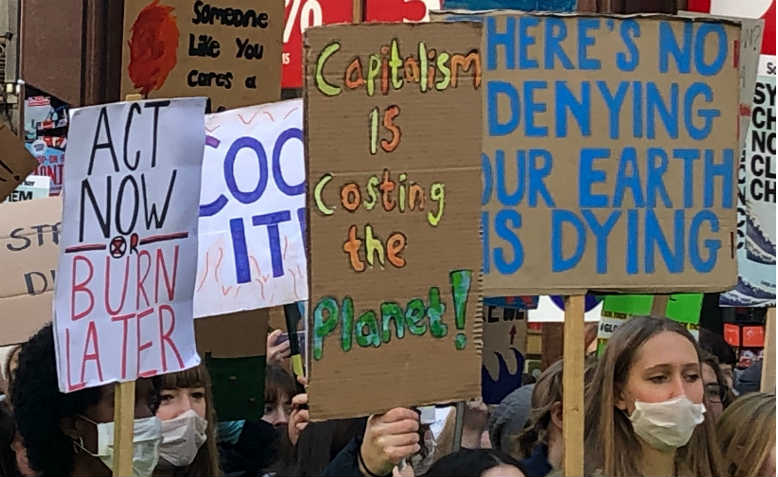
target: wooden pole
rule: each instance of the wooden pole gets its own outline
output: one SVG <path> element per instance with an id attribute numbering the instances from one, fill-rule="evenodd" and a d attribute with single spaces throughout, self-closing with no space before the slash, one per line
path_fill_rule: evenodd
<path id="1" fill-rule="evenodd" d="M 352 0 L 353 10 L 352 23 L 357 24 L 362 23 L 364 16 L 363 4 L 363 0 Z"/>
<path id="2" fill-rule="evenodd" d="M 464 428 L 464 416 L 466 409 L 466 405 L 464 401 L 456 402 L 455 415 L 455 424 L 454 437 L 452 445 L 452 453 L 457 452 L 461 449 L 461 446 Z"/>
<path id="3" fill-rule="evenodd" d="M 116 477 L 132 475 L 134 417 L 135 405 L 135 381 L 115 383 L 114 393 L 114 446 L 113 475 Z M 143 98 L 138 94 L 131 94 L 126 96 L 125 101 L 136 101 Z"/>
<path id="4" fill-rule="evenodd" d="M 133 447 L 133 435 L 135 400 L 135 381 L 115 383 L 114 410 L 114 446 L 113 475 L 116 477 L 124 477 L 132 475 Z"/>
<path id="5" fill-rule="evenodd" d="M 581 295 L 565 297 L 564 334 L 563 389 L 563 438 L 565 449 L 563 463 L 564 475 L 568 477 L 584 475 L 584 370 L 585 344 L 584 327 L 585 297 Z"/>
<path id="6" fill-rule="evenodd" d="M 767 309 L 765 324 L 765 334 L 762 369 L 761 384 L 760 390 L 763 392 L 775 393 L 776 387 L 775 381 L 776 379 L 776 309 L 773 307 Z"/>
<path id="7" fill-rule="evenodd" d="M 661 317 L 666 317 L 666 312 L 669 299 L 669 295 L 654 295 L 653 298 L 651 313 L 652 316 Z"/>

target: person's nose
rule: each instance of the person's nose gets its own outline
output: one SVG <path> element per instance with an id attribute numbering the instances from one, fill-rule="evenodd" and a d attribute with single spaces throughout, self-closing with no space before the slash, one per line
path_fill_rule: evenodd
<path id="1" fill-rule="evenodd" d="M 682 396 L 686 395 L 685 384 L 683 376 L 679 375 L 675 376 L 672 382 L 672 393 L 669 399 L 673 399 Z"/>

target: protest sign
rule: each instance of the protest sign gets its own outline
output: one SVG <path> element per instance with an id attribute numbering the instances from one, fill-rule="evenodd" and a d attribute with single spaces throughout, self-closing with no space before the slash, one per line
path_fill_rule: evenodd
<path id="1" fill-rule="evenodd" d="M 0 326 L 0 346 L 21 343 L 25 341 L 46 323 L 52 320 L 52 302 L 60 233 L 60 220 L 62 216 L 62 204 L 59 198 L 53 197 L 14 203 L 0 203 L 0 261 L 3 265 L 4 272 L 0 281 L 0 307 L 3 311 L 3 317 Z"/>
<path id="2" fill-rule="evenodd" d="M 206 117 L 206 146 L 203 161 L 199 229 L 198 270 L 194 308 L 196 317 L 208 316 L 279 305 L 307 299 L 308 291 L 304 242 L 305 218 L 305 174 L 302 125 L 302 99 L 296 99 L 211 114 Z"/>
<path id="3" fill-rule="evenodd" d="M 527 329 L 526 313 L 510 308 L 500 308 L 489 306 L 485 308 L 483 329 L 482 397 L 485 404 L 498 404 L 511 392 L 521 386 L 524 367 L 524 357 L 526 353 Z"/>
<path id="4" fill-rule="evenodd" d="M 481 147 L 481 25 L 465 24 L 374 24 L 318 27 L 306 30 L 305 134 L 309 185 L 309 275 L 310 303 L 309 388 L 311 417 L 317 420 L 366 415 L 396 407 L 466 399 L 480 395 L 481 314 L 478 187 L 480 172 L 478 157 Z"/>
<path id="5" fill-rule="evenodd" d="M 738 206 L 740 218 L 738 232 L 738 281 L 735 289 L 721 295 L 719 303 L 723 306 L 775 306 L 776 256 L 775 252 L 776 236 L 776 188 L 775 135 L 776 131 L 775 106 L 775 75 L 769 73 L 770 64 L 775 69 L 775 57 L 762 55 L 750 111 L 751 119 L 740 163 Z"/>
<path id="6" fill-rule="evenodd" d="M 484 19 L 486 104 L 483 163 L 483 216 L 484 292 L 487 297 L 539 293 L 581 294 L 587 290 L 716 291 L 732 288 L 737 280 L 734 250 L 736 179 L 738 96 L 738 24 L 720 21 L 688 20 L 660 16 L 599 18 L 578 16 L 491 14 Z"/>
<path id="7" fill-rule="evenodd" d="M 302 88 L 302 32 L 309 27 L 337 23 L 348 23 L 352 21 L 353 3 L 341 0 L 286 0 L 285 5 L 286 20 L 283 35 L 283 54 L 282 58 L 283 66 L 282 87 L 287 88 Z"/>
<path id="8" fill-rule="evenodd" d="M 51 185 L 51 179 L 49 176 L 29 175 L 13 190 L 3 202 L 17 202 L 42 198 L 49 196 Z"/>
<path id="9" fill-rule="evenodd" d="M 605 297 L 602 309 L 602 316 L 598 326 L 597 343 L 598 353 L 601 353 L 615 330 L 633 316 L 642 316 L 651 315 L 655 297 L 651 295 L 610 295 Z M 699 322 L 703 299 L 703 294 L 688 293 L 686 294 L 675 294 L 667 296 L 667 303 L 662 315 L 679 322 L 697 339 L 699 334 Z"/>
<path id="10" fill-rule="evenodd" d="M 22 141 L 5 125 L 0 125 L 0 149 L 3 153 L 0 159 L 0 202 L 4 200 L 35 168 L 38 164 L 37 160 L 27 151 Z"/>
<path id="11" fill-rule="evenodd" d="M 537 307 L 528 311 L 528 321 L 531 323 L 545 323 L 564 322 L 565 318 L 565 310 L 562 296 L 544 296 L 539 297 Z M 586 294 L 584 308 L 584 322 L 593 322 L 599 320 L 602 309 L 601 297 Z"/>
<path id="12" fill-rule="evenodd" d="M 68 139 L 68 166 L 65 170 L 63 219 L 55 296 L 55 329 L 59 384 L 60 390 L 66 392 L 115 381 L 125 381 L 177 371 L 197 365 L 199 361 L 195 347 L 192 298 L 196 271 L 198 193 L 199 189 L 204 142 L 204 98 L 114 103 L 78 109 L 72 113 Z"/>
<path id="13" fill-rule="evenodd" d="M 497 297 L 484 298 L 483 300 L 484 306 L 490 306 L 506 308 L 511 308 L 519 310 L 528 310 L 537 308 L 538 304 L 538 296 L 526 295 L 521 296 Z"/>
<path id="14" fill-rule="evenodd" d="M 486 10 L 497 9 L 509 9 L 527 11 L 568 12 L 574 12 L 576 5 L 576 0 L 445 0 L 446 9 Z"/>
<path id="15" fill-rule="evenodd" d="M 273 101 L 280 98 L 281 62 L 281 45 L 284 9 L 282 0 L 267 0 L 258 3 L 250 0 L 233 0 L 229 3 L 222 0 L 125 0 L 121 91 L 122 97 L 132 93 L 140 93 L 146 98 L 190 96 L 209 96 L 209 112 Z"/>

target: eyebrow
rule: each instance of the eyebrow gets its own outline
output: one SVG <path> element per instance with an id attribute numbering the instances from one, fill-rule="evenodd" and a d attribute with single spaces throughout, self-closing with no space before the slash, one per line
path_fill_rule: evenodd
<path id="1" fill-rule="evenodd" d="M 644 372 L 651 373 L 649 372 L 664 371 L 671 370 L 674 366 L 669 363 L 662 363 L 646 368 Z M 681 365 L 681 369 L 687 370 L 691 368 L 699 369 L 700 364 L 697 362 L 689 362 Z"/>

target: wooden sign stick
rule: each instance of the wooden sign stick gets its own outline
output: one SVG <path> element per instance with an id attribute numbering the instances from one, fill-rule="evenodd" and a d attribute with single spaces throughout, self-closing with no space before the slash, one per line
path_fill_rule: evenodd
<path id="1" fill-rule="evenodd" d="M 669 295 L 663 294 L 658 295 L 654 295 L 653 298 L 651 313 L 652 316 L 661 317 L 666 317 L 666 312 L 669 299 Z"/>
<path id="2" fill-rule="evenodd" d="M 775 383 L 776 377 L 776 310 L 774 306 L 767 309 L 765 324 L 765 332 L 762 369 L 760 392 L 775 393 L 776 387 Z"/>
<path id="3" fill-rule="evenodd" d="M 117 477 L 132 475 L 134 418 L 135 404 L 135 381 L 121 382 L 115 384 L 114 407 L 114 446 L 113 475 Z M 141 95 L 137 94 L 126 95 L 125 101 L 136 101 L 142 99 Z"/>
<path id="4" fill-rule="evenodd" d="M 585 297 L 581 295 L 565 297 L 563 373 L 563 438 L 565 449 L 563 464 L 564 475 L 569 477 L 584 475 L 584 362 L 585 355 L 584 344 L 584 327 Z"/>
<path id="5" fill-rule="evenodd" d="M 363 0 L 352 0 L 352 24 L 358 24 L 362 23 L 363 17 Z"/>
<path id="6" fill-rule="evenodd" d="M 133 436 L 135 401 L 135 381 L 121 382 L 115 384 L 114 409 L 114 447 L 113 474 L 115 477 L 132 475 L 133 449 Z"/>

